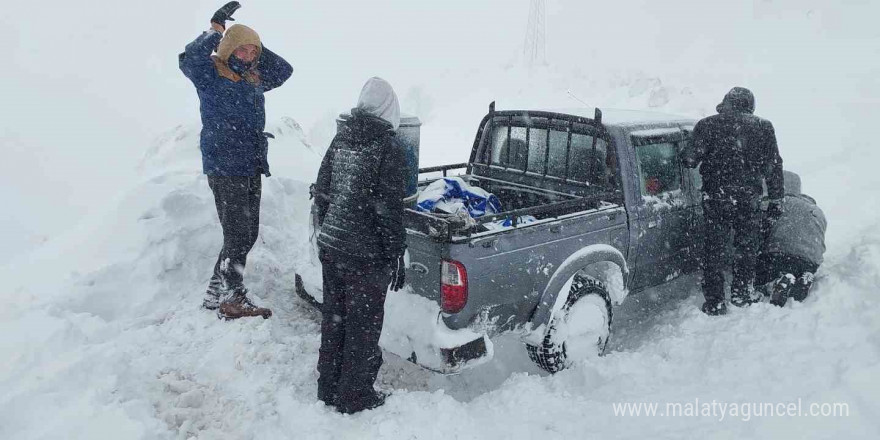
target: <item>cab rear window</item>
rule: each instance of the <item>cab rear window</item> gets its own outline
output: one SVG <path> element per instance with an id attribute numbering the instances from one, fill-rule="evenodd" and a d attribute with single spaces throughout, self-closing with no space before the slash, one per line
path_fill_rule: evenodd
<path id="1" fill-rule="evenodd" d="M 584 124 L 538 118 L 498 118 L 489 122 L 488 132 L 477 162 L 506 169 L 535 175 L 546 176 L 590 185 L 615 186 L 616 162 L 614 156 L 608 154 L 608 143 L 603 139 L 595 135 L 595 129 Z"/>

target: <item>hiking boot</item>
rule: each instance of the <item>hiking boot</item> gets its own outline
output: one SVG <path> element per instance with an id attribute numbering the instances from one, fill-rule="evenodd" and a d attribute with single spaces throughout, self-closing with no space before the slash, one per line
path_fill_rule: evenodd
<path id="1" fill-rule="evenodd" d="M 732 291 L 730 300 L 731 304 L 737 307 L 746 307 L 762 301 L 762 294 L 749 285 L 749 288 Z"/>
<path id="2" fill-rule="evenodd" d="M 247 296 L 247 290 L 242 287 L 237 289 L 230 295 L 219 303 L 218 317 L 222 318 L 226 320 L 231 320 L 246 317 L 254 317 L 261 316 L 267 320 L 272 314 L 271 309 L 256 306 Z"/>
<path id="3" fill-rule="evenodd" d="M 218 279 L 212 278 L 210 281 L 204 297 L 202 307 L 207 310 L 217 310 L 220 306 L 221 302 L 221 298 L 225 296 L 228 292 L 222 281 Z"/>
<path id="4" fill-rule="evenodd" d="M 814 281 L 815 276 L 812 272 L 806 272 L 798 278 L 792 291 L 790 296 L 799 302 L 803 302 L 807 297 Z"/>
<path id="5" fill-rule="evenodd" d="M 786 303 L 792 292 L 792 288 L 796 281 L 795 277 L 791 274 L 785 274 L 772 283 L 772 290 L 770 303 L 779 307 L 783 307 Z"/>
<path id="6" fill-rule="evenodd" d="M 337 407 L 338 411 L 344 414 L 354 414 L 361 411 L 374 409 L 383 405 L 390 394 L 373 390 L 373 392 L 364 399 L 360 401 L 355 405 L 351 405 L 352 402 L 337 402 Z"/>
<path id="7" fill-rule="evenodd" d="M 707 315 L 712 316 L 721 316 L 727 314 L 727 307 L 725 302 L 715 302 L 705 301 L 700 310 Z"/>
<path id="8" fill-rule="evenodd" d="M 338 406 L 338 399 L 336 394 L 332 394 L 326 395 L 319 392 L 318 395 L 318 400 L 324 403 L 325 406 L 334 407 Z"/>

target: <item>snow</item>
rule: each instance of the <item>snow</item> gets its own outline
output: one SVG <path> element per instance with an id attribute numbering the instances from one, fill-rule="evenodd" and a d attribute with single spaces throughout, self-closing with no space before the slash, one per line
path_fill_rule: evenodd
<path id="1" fill-rule="evenodd" d="M 555 336 L 557 343 L 566 341 L 566 354 L 569 360 L 585 360 L 597 356 L 601 350 L 600 345 L 608 335 L 608 324 L 607 311 L 604 299 L 596 295 L 589 295 L 580 299 L 570 308 L 565 318 L 555 326 L 556 330 Z"/>
<path id="2" fill-rule="evenodd" d="M 192 88 L 179 75 L 174 54 L 197 33 L 213 3 L 182 8 L 178 2 L 160 0 L 153 9 L 165 11 L 160 31 L 138 28 L 143 13 L 126 5 L 52 2 L 53 14 L 45 14 L 43 3 L 14 2 L 0 19 L 12 35 L 3 94 L 11 104 L 0 108 L 3 249 L 0 321 L 0 438 L 16 439 L 465 438 L 879 438 L 880 390 L 880 202 L 875 169 L 880 157 L 872 136 L 880 88 L 876 2 L 832 3 L 814 0 L 737 3 L 627 1 L 600 5 L 568 0 L 548 1 L 550 66 L 527 69 L 497 58 L 517 53 L 525 18 L 487 29 L 502 8 L 516 8 L 499 0 L 469 3 L 468 20 L 450 36 L 448 23 L 461 21 L 461 10 L 443 2 L 371 5 L 353 2 L 330 10 L 321 3 L 246 5 L 239 20 L 256 24 L 275 52 L 291 54 L 297 71 L 291 84 L 269 95 L 270 131 L 280 136 L 269 147 L 274 176 L 265 180 L 260 239 L 250 255 L 246 279 L 256 298 L 276 312 L 271 319 L 222 322 L 198 306 L 220 243 L 212 196 L 199 170 L 197 106 Z M 362 81 L 383 71 L 422 120 L 422 166 L 462 161 L 469 153 L 476 125 L 493 99 L 500 108 L 563 108 L 573 105 L 567 89 L 591 105 L 649 110 L 698 118 L 709 114 L 730 86 L 745 85 L 756 91 L 758 114 L 774 121 L 786 167 L 802 175 L 805 192 L 816 198 L 829 218 L 826 260 L 809 300 L 777 308 L 762 304 L 715 319 L 702 315 L 697 281 L 689 277 L 655 290 L 633 294 L 614 310 L 614 327 L 607 352 L 551 377 L 538 371 L 515 338 L 496 338 L 492 362 L 456 376 L 440 376 L 388 355 L 377 383 L 394 394 L 383 408 L 352 416 L 336 415 L 314 399 L 320 316 L 293 294 L 293 273 L 308 261 L 308 191 L 337 115 L 352 106 Z M 615 417 L 612 405 L 619 402 L 846 402 L 848 417 Z M 374 13 L 393 18 L 400 27 L 357 27 Z M 83 73 L 83 46 L 107 54 Z M 409 36 L 390 51 L 363 50 L 390 46 L 397 35 Z M 425 303 L 410 305 L 414 317 L 431 309 Z M 45 29 L 64 29 L 64 50 L 59 50 L 57 33 Z M 303 123 L 298 130 L 281 118 L 286 114 Z"/>
<path id="3" fill-rule="evenodd" d="M 440 307 L 437 303 L 413 294 L 410 289 L 407 288 L 397 292 L 388 292 L 385 309 L 386 313 L 379 345 L 388 352 L 396 355 L 402 359 L 407 359 L 414 355 L 421 365 L 433 371 L 453 372 L 466 367 L 476 367 L 492 359 L 493 354 L 493 344 L 488 338 L 469 329 L 451 330 L 442 323 Z M 444 363 L 440 350 L 446 348 L 457 348 L 477 339 L 483 339 L 487 349 L 487 355 L 479 359 L 457 366 L 453 369 Z"/>
<path id="4" fill-rule="evenodd" d="M 630 133 L 631 136 L 636 137 L 656 137 L 673 134 L 681 134 L 681 129 L 677 128 L 658 128 L 642 130 L 637 130 Z"/>
<path id="5" fill-rule="evenodd" d="M 644 203 L 649 209 L 656 210 L 667 210 L 683 206 L 685 202 L 683 198 L 682 190 L 677 189 L 675 190 L 669 191 L 656 195 L 643 195 L 642 198 Z"/>
<path id="6" fill-rule="evenodd" d="M 83 250 L 66 250 L 59 255 L 88 255 L 93 265 L 70 256 L 60 260 L 81 274 L 44 291 L 39 287 L 45 280 L 31 273 L 25 285 L 3 295 L 8 305 L 1 313 L 2 348 L 8 360 L 0 370 L 0 430 L 5 438 L 127 438 L 438 438 L 577 438 L 587 431 L 618 439 L 652 433 L 659 438 L 679 438 L 697 433 L 714 436 L 825 437 L 844 432 L 851 438 L 870 438 L 878 433 L 872 417 L 880 411 L 874 397 L 880 390 L 875 378 L 880 362 L 880 302 L 875 294 L 880 283 L 880 224 L 866 223 L 861 241 L 832 245 L 850 248 L 850 255 L 827 262 L 824 279 L 807 302 L 779 309 L 763 304 L 713 320 L 698 312 L 699 298 L 693 286 L 629 299 L 615 314 L 616 325 L 607 357 L 585 360 L 575 368 L 551 377 L 538 373 L 515 341 L 499 346 L 491 363 L 454 377 L 434 376 L 389 355 L 380 376 L 380 386 L 396 391 L 384 408 L 354 416 L 339 416 L 315 402 L 319 317 L 292 294 L 292 272 L 307 245 L 307 194 L 305 184 L 281 178 L 267 179 L 261 239 L 251 258 L 247 279 L 260 300 L 276 310 L 272 319 L 223 322 L 198 307 L 219 238 L 204 179 L 196 173 L 173 173 L 144 181 L 143 187 L 121 202 L 114 225 L 102 229 L 110 242 Z M 748 422 L 707 418 L 614 417 L 612 402 L 688 402 L 696 398 L 730 402 L 792 400 L 848 402 L 851 417 L 819 419 L 753 418 Z M 393 314 L 417 317 L 415 306 Z"/>

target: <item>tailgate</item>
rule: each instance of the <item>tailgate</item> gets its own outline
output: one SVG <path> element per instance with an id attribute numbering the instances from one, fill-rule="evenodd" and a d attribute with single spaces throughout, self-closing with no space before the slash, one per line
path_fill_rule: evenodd
<path id="1" fill-rule="evenodd" d="M 448 244 L 439 242 L 421 233 L 411 230 L 407 230 L 407 248 L 409 256 L 409 261 L 407 275 L 407 282 L 411 287 L 414 293 L 439 304 L 440 300 L 441 265 L 444 257 L 448 252 Z"/>

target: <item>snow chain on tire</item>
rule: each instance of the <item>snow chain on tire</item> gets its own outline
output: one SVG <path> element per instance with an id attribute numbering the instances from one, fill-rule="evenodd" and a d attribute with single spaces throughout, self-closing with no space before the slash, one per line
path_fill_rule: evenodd
<path id="1" fill-rule="evenodd" d="M 552 342 L 552 337 L 556 329 L 557 320 L 563 318 L 568 310 L 580 299 L 591 294 L 599 295 L 605 302 L 608 315 L 608 328 L 609 334 L 598 348 L 598 354 L 603 356 L 610 335 L 612 316 L 612 308 L 610 296 L 604 283 L 586 275 L 575 274 L 566 302 L 557 314 L 551 320 L 541 345 L 537 346 L 526 344 L 527 351 L 530 359 L 543 369 L 551 373 L 555 373 L 565 369 L 567 356 L 565 344 L 557 345 Z"/>

